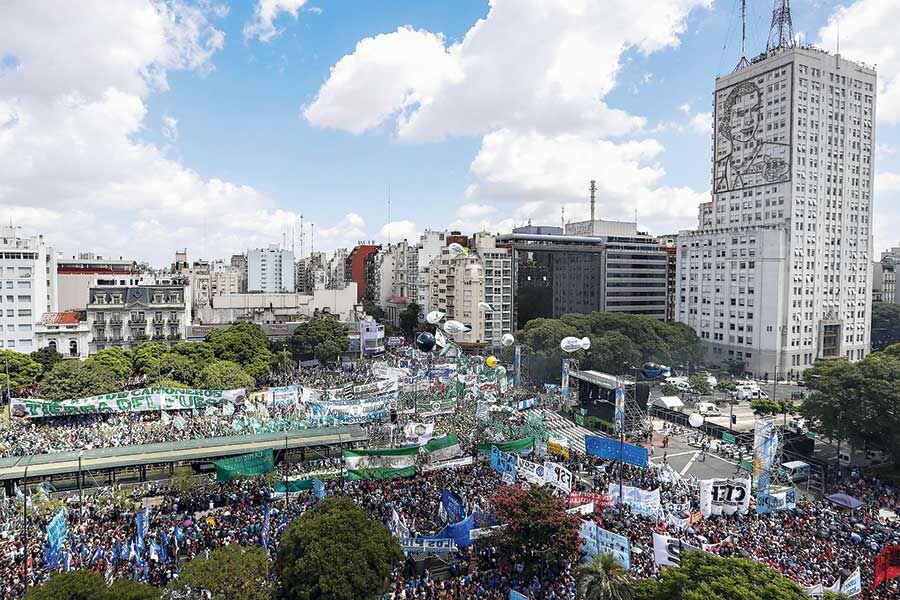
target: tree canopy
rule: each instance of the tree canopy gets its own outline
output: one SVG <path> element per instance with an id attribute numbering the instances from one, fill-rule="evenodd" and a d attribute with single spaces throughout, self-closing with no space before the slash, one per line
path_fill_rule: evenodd
<path id="1" fill-rule="evenodd" d="M 421 306 L 414 301 L 406 306 L 403 311 L 400 312 L 399 319 L 400 328 L 406 336 L 410 336 L 417 330 L 419 323 L 419 316 L 421 312 Z"/>
<path id="2" fill-rule="evenodd" d="M 640 580 L 634 587 L 634 600 L 767 600 L 771 599 L 786 600 L 808 600 L 809 596 L 795 583 L 765 565 L 749 559 L 737 558 L 722 558 L 700 551 L 682 552 L 679 567 L 666 567 L 657 578 Z"/>
<path id="3" fill-rule="evenodd" d="M 349 340 L 346 326 L 334 318 L 324 317 L 310 320 L 297 328 L 287 342 L 294 361 L 316 359 L 325 362 L 336 360 L 339 356 L 349 348 Z"/>
<path id="4" fill-rule="evenodd" d="M 39 384 L 39 397 L 49 400 L 61 400 L 110 393 L 122 389 L 119 380 L 111 368 L 94 361 L 67 360 L 56 364 L 47 375 L 43 377 Z"/>
<path id="5" fill-rule="evenodd" d="M 819 361 L 804 374 L 808 386 L 812 391 L 800 407 L 800 412 L 811 420 L 816 431 L 830 438 L 842 441 L 848 441 L 856 448 L 880 449 L 890 454 L 895 464 L 900 465 L 900 414 L 897 410 L 897 400 L 900 396 L 900 344 L 895 344 L 882 351 L 873 353 L 860 361 L 852 363 L 843 359 L 831 361 Z"/>
<path id="6" fill-rule="evenodd" d="M 491 501 L 497 521 L 508 525 L 490 535 L 488 543 L 493 545 L 499 550 L 498 555 L 506 561 L 515 561 L 523 563 L 527 574 L 538 572 L 545 576 L 549 573 L 548 569 L 557 571 L 580 554 L 579 521 L 577 516 L 567 513 L 563 501 L 555 496 L 546 488 L 535 486 L 524 489 L 517 486 L 506 486 Z"/>
<path id="7" fill-rule="evenodd" d="M 240 388 L 251 389 L 255 386 L 255 380 L 236 362 L 220 360 L 211 363 L 202 369 L 197 376 L 195 383 L 200 389 L 236 389 Z"/>
<path id="8" fill-rule="evenodd" d="M 380 597 L 384 590 L 386 579 L 403 558 L 403 553 L 397 541 L 383 524 L 372 520 L 351 500 L 344 498 L 328 498 L 290 523 L 283 536 L 277 553 L 276 568 L 281 584 L 275 596 L 281 600 L 350 600 Z"/>
<path id="9" fill-rule="evenodd" d="M 876 351 L 880 351 L 893 344 L 900 343 L 900 305 L 892 302 L 872 302 L 871 329 L 871 339 L 872 349 Z"/>
<path id="10" fill-rule="evenodd" d="M 579 565 L 576 570 L 576 577 L 578 585 L 578 597 L 583 600 L 631 600 L 633 596 L 633 587 L 629 578 L 629 571 L 619 563 L 613 555 L 605 553 L 600 555 L 592 555 L 589 562 Z"/>
<path id="11" fill-rule="evenodd" d="M 32 588 L 25 597 L 28 600 L 158 600 L 161 592 L 156 588 L 125 579 L 117 579 L 111 586 L 107 586 L 103 575 L 87 571 L 55 572 L 48 580 L 38 587 Z"/>
<path id="12" fill-rule="evenodd" d="M 267 600 L 271 598 L 272 586 L 268 580 L 269 564 L 266 551 L 260 547 L 246 547 L 235 544 L 231 544 L 213 550 L 208 557 L 198 556 L 191 560 L 182 568 L 177 579 L 173 580 L 166 588 L 164 598 L 186 598 L 190 592 L 199 598 L 201 593 L 208 593 L 213 600 Z"/>
<path id="13" fill-rule="evenodd" d="M 206 336 L 206 340 L 212 349 L 216 358 L 237 363 L 253 378 L 257 384 L 262 384 L 268 379 L 272 357 L 267 336 L 260 326 L 251 322 L 241 321 L 226 329 L 212 331 Z"/>
<path id="14" fill-rule="evenodd" d="M 522 344 L 525 365 L 532 380 L 539 383 L 558 380 L 563 357 L 577 359 L 582 368 L 599 370 L 616 375 L 626 374 L 640 367 L 643 362 L 651 361 L 673 366 L 698 363 L 702 359 L 703 351 L 699 340 L 693 330 L 681 323 L 663 322 L 648 316 L 619 313 L 596 312 L 588 314 L 566 314 L 557 319 L 539 318 L 526 322 L 518 337 Z M 569 337 L 587 337 L 592 341 L 590 350 L 565 354 L 559 349 L 560 340 Z"/>
<path id="15" fill-rule="evenodd" d="M 53 346 L 46 346 L 30 353 L 31 358 L 42 366 L 42 373 L 46 373 L 57 363 L 63 360 L 63 355 L 57 351 Z"/>
<path id="16" fill-rule="evenodd" d="M 109 368 L 118 380 L 126 380 L 132 375 L 133 369 L 133 365 L 128 353 L 120 347 L 113 347 L 101 350 L 89 357 L 88 361 L 94 362 Z"/>
<path id="17" fill-rule="evenodd" d="M 43 371 L 43 366 L 28 354 L 21 353 L 10 350 L 4 350 L 0 352 L 0 386 L 5 391 L 8 382 L 10 388 L 16 388 L 31 385 L 36 381 Z M 7 362 L 8 364 L 8 380 L 7 377 Z"/>

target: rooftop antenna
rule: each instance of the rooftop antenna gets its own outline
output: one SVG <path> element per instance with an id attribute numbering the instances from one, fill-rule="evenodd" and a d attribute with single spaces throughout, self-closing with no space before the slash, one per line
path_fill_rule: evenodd
<path id="1" fill-rule="evenodd" d="M 561 224 L 563 231 L 564 234 L 565 232 L 565 208 L 563 205 L 561 208 Z"/>
<path id="2" fill-rule="evenodd" d="M 594 224 L 595 218 L 595 204 L 596 184 L 596 180 L 591 180 L 590 183 L 590 233 L 593 236 L 595 232 L 595 228 Z"/>
<path id="3" fill-rule="evenodd" d="M 310 223 L 310 255 L 311 257 L 314 251 L 314 247 L 315 240 L 314 235 L 314 223 Z"/>
<path id="4" fill-rule="evenodd" d="M 742 31 L 741 58 L 738 63 L 733 72 L 736 72 L 751 65 L 746 57 L 746 16 L 747 0 L 741 0 L 741 11 Z"/>
<path id="5" fill-rule="evenodd" d="M 304 237 L 303 220 L 303 216 L 301 213 L 299 217 L 300 223 L 300 258 L 303 258 L 304 246 Z"/>
<path id="6" fill-rule="evenodd" d="M 787 49 L 795 47 L 795 43 L 793 31 L 790 4 L 790 0 L 775 0 L 773 9 L 772 18 L 767 44 L 766 53 L 778 49 Z"/>
<path id="7" fill-rule="evenodd" d="M 392 245 L 391 244 L 391 233 L 390 229 L 391 217 L 391 202 L 390 185 L 388 182 L 387 189 L 387 226 L 388 242 L 388 246 Z"/>

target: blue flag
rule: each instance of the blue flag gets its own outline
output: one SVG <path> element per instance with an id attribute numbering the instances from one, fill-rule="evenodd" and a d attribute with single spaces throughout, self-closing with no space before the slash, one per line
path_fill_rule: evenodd
<path id="1" fill-rule="evenodd" d="M 464 503 L 458 495 L 446 489 L 441 489 L 441 502 L 449 523 L 456 523 L 463 520 L 466 516 Z"/>
<path id="2" fill-rule="evenodd" d="M 269 533 L 270 525 L 270 506 L 266 503 L 264 511 L 264 519 L 262 532 L 261 537 L 261 542 L 264 549 L 268 550 Z"/>
<path id="3" fill-rule="evenodd" d="M 317 500 L 322 501 L 325 496 L 325 487 L 323 482 L 318 479 L 314 479 L 313 484 L 315 496 Z"/>

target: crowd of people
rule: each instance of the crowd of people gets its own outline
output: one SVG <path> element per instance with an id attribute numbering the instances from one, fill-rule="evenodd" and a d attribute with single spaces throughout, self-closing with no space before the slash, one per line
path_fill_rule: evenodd
<path id="1" fill-rule="evenodd" d="M 317 502 L 312 492 L 278 496 L 256 477 L 217 484 L 207 475 L 162 483 L 138 485 L 131 489 L 104 488 L 80 501 L 78 495 L 67 498 L 68 535 L 63 559 L 48 557 L 46 527 L 62 505 L 47 499 L 32 501 L 26 527 L 21 496 L 0 502 L 0 598 L 22 598 L 27 585 L 37 585 L 56 569 L 88 569 L 104 574 L 109 581 L 125 576 L 162 587 L 174 578 L 185 561 L 227 544 L 266 545 L 273 557 L 285 525 Z M 853 495 L 867 504 L 851 513 L 822 500 L 800 500 L 796 509 L 762 515 L 753 512 L 693 520 L 686 526 L 661 514 L 653 517 L 634 513 L 625 505 L 597 505 L 592 516 L 603 528 L 628 538 L 633 548 L 630 574 L 635 580 L 658 575 L 652 544 L 654 532 L 678 537 L 687 547 L 705 548 L 714 555 L 747 557 L 770 566 L 803 586 L 828 585 L 861 567 L 864 588 L 872 582 L 874 558 L 886 542 L 900 540 L 897 529 L 885 521 L 883 512 L 900 510 L 900 494 L 894 485 L 855 470 L 841 473 L 828 489 Z M 350 497 L 375 519 L 390 525 L 398 514 L 413 535 L 431 535 L 442 526 L 439 508 L 443 488 L 455 492 L 469 508 L 490 509 L 491 499 L 505 483 L 486 461 L 418 473 L 407 479 L 344 481 L 341 461 L 307 454 L 304 462 L 279 467 L 277 476 L 305 477 L 312 471 L 326 482 L 326 494 Z M 16 422 L 0 435 L 0 453 L 7 456 L 137 444 L 235 434 L 235 425 L 250 419 L 292 429 L 302 422 L 290 407 L 270 407 L 264 416 L 237 405 L 232 415 L 219 411 L 184 414 L 181 429 L 158 414 L 65 417 L 43 422 Z M 575 599 L 574 564 L 542 580 L 526 577 L 520 569 L 507 569 L 490 547 L 477 544 L 462 550 L 440 578 L 418 570 L 407 560 L 389 579 L 384 600 L 483 598 L 487 600 L 507 598 L 512 588 L 538 600 Z M 367 424 L 373 446 L 385 445 L 384 430 L 398 435 L 404 421 L 421 420 L 435 423 L 435 434 L 458 433 L 467 455 L 478 441 L 527 437 L 546 438 L 537 408 L 522 412 L 500 408 L 514 398 L 534 397 L 530 389 L 503 398 L 494 390 L 487 395 L 498 402 L 483 417 L 478 414 L 485 395 L 465 395 L 453 410 L 431 415 L 401 414 L 399 424 Z M 569 458 L 553 458 L 581 476 L 578 485 L 603 493 L 620 481 L 647 490 L 659 489 L 663 508 L 679 507 L 679 517 L 699 511 L 698 482 L 671 476 L 672 470 L 623 466 L 571 450 Z M 301 384 L 322 389 L 373 382 L 376 378 L 372 363 L 360 363 L 352 367 L 310 369 Z M 135 552 L 136 514 L 143 509 L 149 517 L 144 551 Z M 899 579 L 881 585 L 875 593 L 864 592 L 865 598 L 900 598 Z M 554 395 L 539 395 L 544 406 L 552 406 Z"/>

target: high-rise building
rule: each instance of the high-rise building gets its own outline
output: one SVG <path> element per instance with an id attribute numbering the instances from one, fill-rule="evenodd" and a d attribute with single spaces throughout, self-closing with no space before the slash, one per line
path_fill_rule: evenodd
<path id="1" fill-rule="evenodd" d="M 869 351 L 872 277 L 872 208 L 876 73 L 872 68 L 817 49 L 789 47 L 779 35 L 781 43 L 750 62 L 743 61 L 734 73 L 717 78 L 713 100 L 712 200 L 700 206 L 699 229 L 678 234 L 676 319 L 692 327 L 707 347 L 707 361 L 716 364 L 741 364 L 751 373 L 796 376 L 820 358 L 862 359 Z"/>
<path id="2" fill-rule="evenodd" d="M 26 353 L 37 349 L 34 335 L 35 323 L 47 312 L 55 312 L 57 308 L 57 272 L 55 252 L 48 246 L 41 235 L 23 237 L 18 227 L 0 226 L 0 303 L 0 348 Z"/>
<path id="3" fill-rule="evenodd" d="M 222 260 L 214 260 L 211 266 L 210 277 L 210 296 L 219 296 L 227 294 L 236 294 L 241 293 L 241 272 L 240 267 L 227 263 Z"/>
<path id="4" fill-rule="evenodd" d="M 500 240 L 511 245 L 514 251 L 516 276 L 515 305 L 517 327 L 521 328 L 529 320 L 540 317 L 555 318 L 567 313 L 616 312 L 645 315 L 661 320 L 666 316 L 667 254 L 656 239 L 638 231 L 635 223 L 597 220 L 567 224 L 564 234 L 562 228 L 530 226 L 514 229 L 513 233 L 500 236 Z"/>
<path id="5" fill-rule="evenodd" d="M 344 248 L 336 249 L 326 263 L 326 288 L 331 289 L 341 289 L 345 287 L 348 280 L 346 277 L 346 264 L 348 255 L 348 251 Z"/>
<path id="6" fill-rule="evenodd" d="M 449 234 L 445 231 L 424 230 L 417 245 L 416 268 L 416 302 L 420 305 L 423 315 L 432 310 L 430 302 L 430 266 L 432 261 L 441 254 L 441 249 L 448 245 L 447 238 Z"/>
<path id="7" fill-rule="evenodd" d="M 283 293 L 295 291 L 295 271 L 294 256 L 292 251 L 281 248 L 277 245 L 271 245 L 267 248 L 248 250 L 247 255 L 247 292 Z"/>
<path id="8" fill-rule="evenodd" d="M 238 293 L 247 293 L 247 256 L 243 254 L 232 255 L 230 261 L 230 265 L 238 269 L 239 276 L 238 285 Z"/>
<path id="9" fill-rule="evenodd" d="M 675 300 L 677 288 L 676 283 L 677 259 L 677 235 L 671 234 L 656 237 L 661 248 L 665 251 L 667 255 L 666 301 L 665 321 L 675 321 Z"/>
<path id="10" fill-rule="evenodd" d="M 360 302 L 367 298 L 369 287 L 369 281 L 367 275 L 371 277 L 371 268 L 367 270 L 367 263 L 372 263 L 369 259 L 372 254 L 377 252 L 379 248 L 377 245 L 360 243 L 350 252 L 346 259 L 345 276 L 345 281 L 351 281 L 357 283 L 357 295 Z"/>

